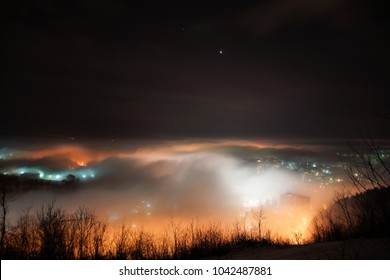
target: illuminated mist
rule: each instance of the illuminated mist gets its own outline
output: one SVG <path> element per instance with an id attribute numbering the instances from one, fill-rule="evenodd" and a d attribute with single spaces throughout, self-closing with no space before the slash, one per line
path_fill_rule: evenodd
<path id="1" fill-rule="evenodd" d="M 26 208 L 39 209 L 43 203 L 55 200 L 57 205 L 71 212 L 80 205 L 94 209 L 100 218 L 107 221 L 113 228 L 124 224 L 142 228 L 149 231 L 158 232 L 166 228 L 169 220 L 173 219 L 184 224 L 194 219 L 205 221 L 219 221 L 228 227 L 237 222 L 243 224 L 249 232 L 256 229 L 253 212 L 264 209 L 263 231 L 269 230 L 274 235 L 289 239 L 293 242 L 310 238 L 310 222 L 313 216 L 329 204 L 336 189 L 343 185 L 345 180 L 342 169 L 337 160 L 325 157 L 322 148 L 311 146 L 262 144 L 245 141 L 176 141 L 157 143 L 151 142 L 118 144 L 113 141 L 109 145 L 98 143 L 69 143 L 62 145 L 49 145 L 45 149 L 38 145 L 31 146 L 1 149 L 0 173 L 36 178 L 58 182 L 59 188 L 30 190 L 18 194 L 10 206 L 11 220 L 15 220 Z M 66 189 L 63 185 L 69 174 L 75 175 L 77 188 Z"/>

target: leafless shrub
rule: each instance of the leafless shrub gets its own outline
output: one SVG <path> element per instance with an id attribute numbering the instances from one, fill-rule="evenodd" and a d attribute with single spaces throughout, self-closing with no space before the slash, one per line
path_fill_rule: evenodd
<path id="1" fill-rule="evenodd" d="M 5 252 L 6 235 L 7 235 L 8 230 L 7 223 L 7 219 L 9 207 L 9 203 L 14 199 L 13 195 L 9 186 L 2 182 L 0 184 L 0 202 L 1 214 L 0 235 L 0 256 L 3 257 Z"/>
<path id="2" fill-rule="evenodd" d="M 118 231 L 120 232 L 115 233 L 114 239 L 113 241 L 114 245 L 112 258 L 119 259 L 130 259 L 130 251 L 131 253 L 130 244 L 130 229 L 124 225 L 122 225 L 120 230 Z"/>
<path id="3" fill-rule="evenodd" d="M 265 220 L 265 209 L 261 207 L 260 208 L 254 209 L 251 212 L 252 218 L 253 216 L 255 226 L 257 231 L 257 235 L 256 238 L 258 241 L 262 241 L 263 237 L 263 231 Z"/>
<path id="4" fill-rule="evenodd" d="M 69 231 L 69 225 L 67 222 L 67 215 L 65 211 L 59 208 L 56 208 L 54 201 L 43 206 L 37 214 L 38 226 L 38 239 L 40 243 L 41 254 L 41 258 L 46 259 L 67 259 L 71 257 L 68 253 L 66 241 L 68 240 L 67 235 Z"/>
<path id="5" fill-rule="evenodd" d="M 390 218 L 390 158 L 385 155 L 381 150 L 381 145 L 376 141 L 362 137 L 361 145 L 349 145 L 355 155 L 344 162 L 344 166 L 346 173 L 350 179 L 351 185 L 336 193 L 333 205 L 328 209 L 321 212 L 317 216 L 313 221 L 314 232 L 313 239 L 317 241 L 340 240 L 344 240 L 350 238 L 373 237 L 388 237 L 390 234 L 390 226 L 388 222 Z"/>
<path id="6" fill-rule="evenodd" d="M 38 225 L 37 220 L 34 216 L 30 214 L 31 209 L 27 209 L 20 217 L 17 222 L 16 226 L 13 231 L 11 240 L 9 245 L 12 245 L 13 257 L 20 259 L 34 259 L 39 257 L 40 251 L 39 249 L 40 247 L 38 231 Z"/>

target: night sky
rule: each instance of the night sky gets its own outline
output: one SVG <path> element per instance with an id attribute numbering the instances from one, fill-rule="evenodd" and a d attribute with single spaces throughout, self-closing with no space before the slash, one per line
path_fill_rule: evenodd
<path id="1" fill-rule="evenodd" d="M 377 138 L 390 138 L 389 120 L 381 115 L 389 115 L 389 26 L 388 18 L 389 4 L 382 6 L 374 1 L 333 0 L 323 1 L 299 0 L 257 1 L 121 1 L 82 0 L 72 1 L 28 0 L 22 1 L 10 1 L 1 8 L 1 104 L 0 117 L 2 125 L 0 134 L 3 138 L 12 137 L 150 138 L 155 139 L 197 137 L 213 138 L 334 139 L 358 138 L 357 131 L 369 131 Z"/>

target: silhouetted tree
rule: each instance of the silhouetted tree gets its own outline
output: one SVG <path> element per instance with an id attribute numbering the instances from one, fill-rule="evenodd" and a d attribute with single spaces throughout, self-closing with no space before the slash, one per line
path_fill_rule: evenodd
<path id="1" fill-rule="evenodd" d="M 265 212 L 264 208 L 260 207 L 261 208 L 253 209 L 251 212 L 251 214 L 254 220 L 257 230 L 257 238 L 260 242 L 262 239 L 262 231 L 264 226 L 265 216 Z"/>
<path id="2" fill-rule="evenodd" d="M 318 241 L 337 240 L 350 238 L 371 237 L 390 237 L 390 197 L 390 158 L 386 151 L 382 147 L 381 143 L 370 138 L 366 138 L 361 135 L 361 141 L 357 144 L 349 145 L 354 154 L 343 162 L 346 173 L 350 179 L 351 184 L 345 187 L 345 189 L 336 193 L 333 205 L 328 209 L 323 211 L 313 220 L 314 230 L 314 239 Z"/>
<path id="3" fill-rule="evenodd" d="M 67 216 L 64 210 L 55 207 L 54 201 L 42 207 L 40 211 L 37 214 L 39 239 L 41 244 L 41 250 L 40 254 L 42 259 L 67 259 L 71 258 L 67 249 L 68 247 L 66 241 L 69 240 L 68 235 L 69 229 L 67 220 Z"/>
<path id="4" fill-rule="evenodd" d="M 11 191 L 9 187 L 10 186 L 3 182 L 0 182 L 0 204 L 2 217 L 1 215 L 1 223 L 0 228 L 1 226 L 0 247 L 0 256 L 4 256 L 5 244 L 6 237 L 7 231 L 7 220 L 8 210 L 9 204 L 13 199 L 11 195 Z"/>
<path id="5" fill-rule="evenodd" d="M 12 233 L 12 247 L 12 257 L 19 259 L 34 259 L 39 258 L 40 251 L 39 248 L 40 248 L 38 230 L 38 226 L 36 218 L 30 214 L 31 208 L 29 208 L 22 214 L 18 220 L 15 228 Z"/>

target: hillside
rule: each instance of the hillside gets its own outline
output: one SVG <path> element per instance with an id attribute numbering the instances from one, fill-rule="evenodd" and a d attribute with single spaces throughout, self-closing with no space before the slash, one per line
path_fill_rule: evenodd
<path id="1" fill-rule="evenodd" d="M 325 242 L 301 245 L 287 246 L 278 246 L 274 245 L 270 246 L 240 247 L 234 248 L 229 253 L 210 259 L 222 259 L 226 260 L 233 259 L 247 259 L 292 260 L 306 260 L 359 259 L 365 260 L 386 259 L 390 259 L 390 238 L 383 239 L 358 239 L 342 241 Z"/>

